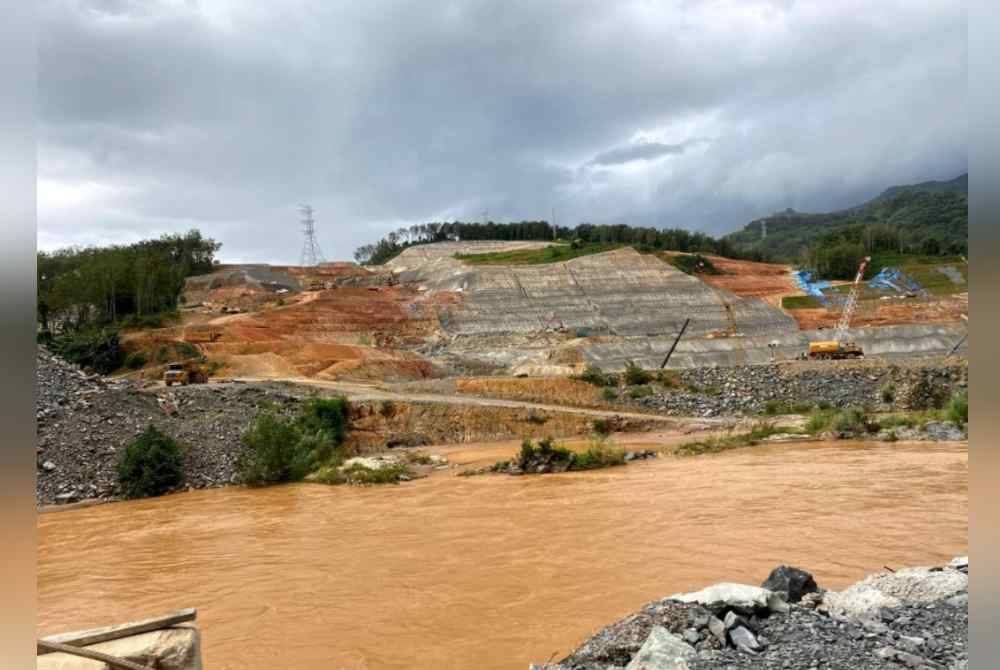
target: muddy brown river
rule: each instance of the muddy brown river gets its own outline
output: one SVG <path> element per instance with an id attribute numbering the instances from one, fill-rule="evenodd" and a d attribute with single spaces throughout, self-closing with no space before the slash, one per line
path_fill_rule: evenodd
<path id="1" fill-rule="evenodd" d="M 198 607 L 207 669 L 345 668 L 359 669 L 526 668 L 528 663 L 563 655 L 594 631 L 654 599 L 720 581 L 759 583 L 776 564 L 787 563 L 812 570 L 821 586 L 837 589 L 885 566 L 930 564 L 968 553 L 968 460 L 966 444 L 808 444 L 756 447 L 697 459 L 662 458 L 604 471 L 533 477 L 437 475 L 395 487 L 363 488 L 292 485 L 256 490 L 228 488 L 39 515 L 38 583 L 40 635 L 126 621 L 185 607 Z"/>

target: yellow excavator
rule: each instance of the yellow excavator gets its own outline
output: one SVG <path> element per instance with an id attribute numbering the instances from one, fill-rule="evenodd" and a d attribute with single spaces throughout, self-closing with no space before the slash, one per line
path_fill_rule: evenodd
<path id="1" fill-rule="evenodd" d="M 862 348 L 853 341 L 846 341 L 847 330 L 856 307 L 861 283 L 866 267 L 872 257 L 865 257 L 860 264 L 856 277 L 845 303 L 832 340 L 810 341 L 807 357 L 812 360 L 835 360 L 861 358 L 864 354 Z"/>

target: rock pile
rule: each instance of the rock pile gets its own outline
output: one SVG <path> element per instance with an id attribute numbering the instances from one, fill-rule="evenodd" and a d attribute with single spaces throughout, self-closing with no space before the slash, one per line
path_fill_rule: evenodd
<path id="1" fill-rule="evenodd" d="M 736 584 L 718 584 L 695 593 L 680 594 L 646 605 L 642 610 L 600 631 L 558 664 L 532 665 L 532 670 L 735 670 L 756 668 L 862 670 L 877 669 L 956 670 L 968 668 L 967 556 L 943 567 L 910 569 L 889 574 L 874 575 L 840 593 L 823 592 L 809 573 L 782 565 L 774 570 L 765 582 L 770 588 Z"/>
<path id="2" fill-rule="evenodd" d="M 108 499 L 116 497 L 116 468 L 124 448 L 150 424 L 174 438 L 185 450 L 186 487 L 203 488 L 228 484 L 236 480 L 236 459 L 243 449 L 240 438 L 263 406 L 272 406 L 281 413 L 292 415 L 301 399 L 278 385 L 215 384 L 145 390 L 128 381 L 108 381 L 84 373 L 39 347 L 36 377 L 37 471 L 36 500 L 39 505 L 67 503 L 85 499 Z"/>
<path id="3" fill-rule="evenodd" d="M 760 414 L 771 403 L 790 405 L 805 402 L 817 404 L 822 402 L 838 408 L 868 404 L 883 410 L 924 409 L 941 406 L 953 392 L 967 387 L 968 371 L 967 366 L 924 363 L 910 366 L 877 364 L 847 365 L 828 362 L 824 364 L 782 364 L 724 367 L 705 367 L 677 371 L 681 388 L 661 390 L 652 395 L 636 399 L 632 403 L 667 414 L 691 416 L 745 415 Z"/>

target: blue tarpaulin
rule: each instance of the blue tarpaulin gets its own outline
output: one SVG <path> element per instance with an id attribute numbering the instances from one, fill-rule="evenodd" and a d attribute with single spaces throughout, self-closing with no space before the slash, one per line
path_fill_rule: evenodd
<path id="1" fill-rule="evenodd" d="M 916 293 L 921 294 L 925 292 L 922 286 L 910 277 L 897 268 L 889 267 L 883 267 L 881 271 L 867 283 L 871 288 L 895 291 L 899 293 Z"/>
<path id="2" fill-rule="evenodd" d="M 814 281 L 812 271 L 806 270 L 801 270 L 794 273 L 795 281 L 799 288 L 808 294 L 818 298 L 824 304 L 828 303 L 829 299 L 823 292 L 824 289 L 828 289 L 832 286 L 829 282 L 824 280 Z"/>

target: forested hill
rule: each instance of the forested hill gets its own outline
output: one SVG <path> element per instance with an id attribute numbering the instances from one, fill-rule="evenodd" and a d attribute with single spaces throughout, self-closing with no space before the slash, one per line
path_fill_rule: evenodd
<path id="1" fill-rule="evenodd" d="M 817 243 L 834 237 L 868 239 L 875 237 L 891 240 L 901 253 L 966 254 L 968 235 L 967 173 L 948 181 L 931 181 L 912 185 L 892 186 L 868 202 L 848 209 L 827 213 L 805 213 L 789 210 L 750 222 L 742 230 L 723 237 L 742 253 L 757 252 L 770 259 L 791 262 L 805 261 L 814 253 Z M 762 227 L 766 222 L 766 237 L 762 239 Z"/>

